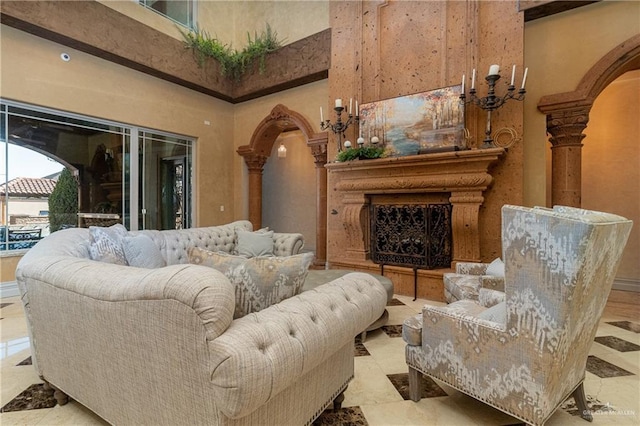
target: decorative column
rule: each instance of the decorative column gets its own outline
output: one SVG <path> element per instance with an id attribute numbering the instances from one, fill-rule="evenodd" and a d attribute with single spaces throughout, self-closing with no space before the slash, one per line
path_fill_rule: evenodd
<path id="1" fill-rule="evenodd" d="M 581 207 L 581 157 L 582 141 L 586 136 L 583 132 L 588 123 L 590 106 L 576 109 L 565 109 L 552 112 L 547 115 L 547 131 L 551 136 L 549 140 L 552 145 L 552 204 L 576 207 Z"/>
<path id="2" fill-rule="evenodd" d="M 326 245 L 327 233 L 327 171 L 325 167 L 327 160 L 327 139 L 325 134 L 320 138 L 309 140 L 307 144 L 311 149 L 316 169 L 317 200 L 316 201 L 316 254 L 315 265 L 325 267 L 327 258 L 327 249 Z"/>
<path id="3" fill-rule="evenodd" d="M 268 157 L 261 155 L 254 154 L 243 156 L 248 168 L 249 186 L 249 219 L 253 226 L 256 230 L 261 228 L 262 210 L 262 183 L 263 169 Z"/>

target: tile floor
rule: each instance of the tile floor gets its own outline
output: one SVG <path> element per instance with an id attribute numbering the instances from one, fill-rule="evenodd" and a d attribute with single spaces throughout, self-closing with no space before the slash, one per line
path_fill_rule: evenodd
<path id="1" fill-rule="evenodd" d="M 387 308 L 390 314 L 388 325 L 379 330 L 369 332 L 364 343 L 356 339 L 355 376 L 346 392 L 342 410 L 338 412 L 326 411 L 315 424 L 324 425 L 519 425 L 519 421 L 446 386 L 432 381 L 424 381 L 422 401 L 415 403 L 408 399 L 408 380 L 400 325 L 405 318 L 419 312 L 423 304 L 433 302 L 397 295 Z M 585 387 L 594 415 L 594 425 L 640 425 L 640 294 L 613 291 L 601 322 L 588 363 Z M 62 406 L 55 405 L 50 408 L 25 409 L 32 405 L 51 406 L 51 394 L 37 385 L 41 383 L 30 363 L 30 351 L 28 335 L 19 298 L 0 300 L 0 407 L 0 425 L 99 425 L 107 424 L 90 411 L 74 401 Z M 552 416 L 547 425 L 588 425 L 585 421 L 575 415 L 575 408 L 570 400 Z"/>

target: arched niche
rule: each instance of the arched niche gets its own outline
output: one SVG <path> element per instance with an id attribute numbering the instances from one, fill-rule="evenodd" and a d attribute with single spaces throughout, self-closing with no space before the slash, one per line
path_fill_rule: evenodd
<path id="1" fill-rule="evenodd" d="M 640 33 L 618 45 L 598 61 L 582 78 L 575 91 L 555 94 L 542 97 L 538 105 L 538 109 L 547 116 L 547 131 L 551 136 L 549 140 L 552 145 L 552 204 L 581 207 L 581 155 L 582 141 L 586 136 L 583 132 L 587 125 L 590 111 L 597 96 L 614 80 L 628 71 L 640 69 Z"/>
<path id="2" fill-rule="evenodd" d="M 256 230 L 262 226 L 262 182 L 264 165 L 271 154 L 274 143 L 282 132 L 300 129 L 313 156 L 316 167 L 316 183 L 317 187 L 316 214 L 317 219 L 316 228 L 316 265 L 324 266 L 326 259 L 326 239 L 327 231 L 326 227 L 327 213 L 327 172 L 324 166 L 327 161 L 327 148 L 328 136 L 327 132 L 315 133 L 307 119 L 297 112 L 289 109 L 281 104 L 277 104 L 271 111 L 258 125 L 254 131 L 249 144 L 238 147 L 237 153 L 243 157 L 248 169 L 249 179 L 249 219 Z"/>

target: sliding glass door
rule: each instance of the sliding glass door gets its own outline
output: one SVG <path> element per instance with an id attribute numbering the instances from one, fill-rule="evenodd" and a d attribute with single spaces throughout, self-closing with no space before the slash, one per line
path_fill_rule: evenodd
<path id="1" fill-rule="evenodd" d="M 139 225 L 139 229 L 182 229 L 191 227 L 191 200 L 192 150 L 190 141 L 159 133 L 142 132 L 141 137 L 142 154 L 139 158 L 141 175 L 140 184 L 140 199 L 141 213 Z"/>
<path id="2" fill-rule="evenodd" d="M 60 174 L 52 174 L 31 166 L 30 158 L 42 157 L 58 165 L 57 170 L 68 169 L 77 185 L 77 200 L 65 212 L 60 227 L 106 225 L 118 222 L 130 229 L 183 229 L 192 225 L 192 201 L 191 190 L 194 140 L 178 135 L 72 114 L 6 101 L 0 99 L 0 148 L 2 152 L 2 169 L 0 175 L 0 226 L 5 231 L 0 234 L 7 248 L 8 237 L 26 229 L 38 228 L 42 237 L 59 228 L 49 229 L 49 215 L 58 213 L 48 211 L 48 200 Z M 33 193 L 25 193 L 24 187 L 44 188 Z M 37 201 L 41 204 L 36 211 L 33 207 Z"/>

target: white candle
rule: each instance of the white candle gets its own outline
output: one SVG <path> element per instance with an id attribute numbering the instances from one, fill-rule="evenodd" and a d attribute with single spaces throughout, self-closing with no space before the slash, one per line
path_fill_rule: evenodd
<path id="1" fill-rule="evenodd" d="M 476 72 L 475 67 L 472 71 L 472 79 L 471 88 L 472 90 L 475 89 L 475 80 Z"/>
<path id="2" fill-rule="evenodd" d="M 335 106 L 336 108 L 341 107 L 342 107 L 342 99 L 338 98 L 335 101 Z"/>
<path id="3" fill-rule="evenodd" d="M 464 94 L 465 92 L 465 76 L 463 73 L 461 85 L 462 86 L 461 89 L 461 93 Z"/>
<path id="4" fill-rule="evenodd" d="M 514 86 L 515 73 L 516 69 L 516 65 L 514 63 L 512 70 L 512 74 L 511 79 L 510 86 Z"/>
<path id="5" fill-rule="evenodd" d="M 491 64 L 488 75 L 498 75 L 499 73 L 499 69 L 500 69 L 499 65 L 495 64 L 493 64 L 492 66 Z"/>
<path id="6" fill-rule="evenodd" d="M 524 73 L 522 82 L 521 89 L 524 89 L 525 87 L 527 77 L 528 69 L 529 68 L 525 68 L 525 72 Z"/>
<path id="7" fill-rule="evenodd" d="M 359 109 L 358 102 L 357 99 L 355 103 L 356 105 L 356 116 L 359 117 Z"/>
<path id="8" fill-rule="evenodd" d="M 323 111 L 322 107 L 320 107 L 320 111 L 321 123 L 325 122 L 324 121 L 323 115 Z"/>
<path id="9" fill-rule="evenodd" d="M 352 108 L 353 102 L 353 98 L 350 98 L 349 109 L 349 115 L 352 115 Z"/>

